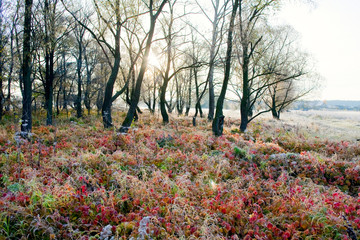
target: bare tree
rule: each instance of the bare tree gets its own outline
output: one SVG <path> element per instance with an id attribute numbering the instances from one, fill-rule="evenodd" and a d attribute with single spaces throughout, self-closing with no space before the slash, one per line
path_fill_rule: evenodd
<path id="1" fill-rule="evenodd" d="M 244 131 L 248 123 L 263 113 L 271 111 L 275 114 L 278 110 L 282 111 L 287 106 L 291 103 L 291 99 L 302 96 L 311 90 L 307 87 L 295 94 L 296 90 L 300 85 L 294 83 L 297 82 L 310 72 L 306 71 L 307 61 L 307 56 L 298 51 L 298 47 L 295 42 L 296 37 L 290 38 L 290 31 L 289 27 L 281 27 L 277 29 L 262 25 L 263 26 L 253 29 L 253 39 L 258 39 L 256 45 L 249 45 L 254 49 L 249 56 L 248 63 L 244 65 L 244 57 L 242 45 L 237 49 L 238 66 L 235 70 L 237 77 L 232 83 L 233 91 L 238 97 L 241 103 L 246 102 L 246 116 L 242 115 L 242 122 L 248 122 L 241 130 Z M 260 106 L 264 104 L 268 107 L 260 109 L 255 114 L 254 111 L 256 105 Z M 247 67 L 247 75 L 244 76 L 244 66 Z M 267 32 L 267 36 L 258 36 L 263 32 Z M 239 112 L 244 115 L 244 107 L 242 107 Z"/>
<path id="2" fill-rule="evenodd" d="M 25 9 L 24 26 L 23 49 L 23 57 L 22 72 L 24 88 L 23 95 L 22 121 L 21 127 L 21 131 L 26 135 L 31 132 L 32 127 L 32 123 L 31 102 L 32 98 L 31 75 L 31 29 L 32 7 L 33 3 L 32 0 L 25 0 Z"/>
<path id="3" fill-rule="evenodd" d="M 59 55 L 58 57 L 61 62 L 60 61 L 59 72 L 59 86 L 58 90 L 56 94 L 56 102 L 55 100 L 56 112 L 58 116 L 60 113 L 60 98 L 61 94 L 63 98 L 62 101 L 62 108 L 66 110 L 67 110 L 67 98 L 66 83 L 68 70 L 67 67 L 68 63 L 67 52 L 68 45 L 64 43 L 63 43 L 59 45 L 59 49 L 57 53 Z"/>
<path id="4" fill-rule="evenodd" d="M 235 0 L 233 3 L 229 26 L 228 30 L 227 47 L 225 62 L 225 70 L 223 83 L 220 95 L 217 102 L 215 116 L 212 123 L 212 130 L 216 137 L 217 136 L 221 136 L 223 131 L 224 116 L 223 115 L 223 106 L 225 98 L 225 96 L 230 77 L 230 73 L 232 57 L 233 41 L 233 36 L 235 25 L 235 20 L 238 8 L 239 8 L 239 0 Z"/>
<path id="5" fill-rule="evenodd" d="M 166 93 L 169 81 L 170 81 L 170 75 L 169 77 L 170 72 L 173 54 L 173 47 L 175 34 L 173 32 L 173 26 L 175 18 L 174 17 L 174 6 L 176 2 L 176 0 L 170 3 L 169 4 L 169 10 L 170 14 L 169 19 L 166 19 L 166 23 L 163 27 L 163 31 L 165 36 L 166 44 L 167 42 L 166 51 L 166 68 L 164 73 L 163 74 L 163 80 L 162 85 L 160 89 L 160 109 L 163 120 L 163 123 L 168 123 L 169 121 L 169 117 L 165 105 L 166 107 Z"/>
<path id="6" fill-rule="evenodd" d="M 203 46 L 203 42 L 199 42 L 196 37 L 193 30 L 192 32 L 191 30 L 191 45 L 188 54 L 192 62 L 193 67 L 189 70 L 191 70 L 190 75 L 190 86 L 193 79 L 194 80 L 195 94 L 195 111 L 194 115 L 192 119 L 193 126 L 196 126 L 196 119 L 198 115 L 199 114 L 201 118 L 203 117 L 203 113 L 201 105 L 201 102 L 207 90 L 208 85 L 209 81 L 209 78 L 202 82 L 201 81 L 200 77 L 201 65 L 197 64 L 203 62 L 202 58 L 204 58 L 203 54 L 205 53 Z M 189 99 L 191 96 L 191 92 L 189 88 Z"/>
<path id="7" fill-rule="evenodd" d="M 142 99 L 147 106 L 148 110 L 153 114 L 155 113 L 156 104 L 158 97 L 158 92 L 161 79 L 161 75 L 158 70 L 155 67 L 149 77 L 147 77 L 147 81 L 144 82 L 144 87 L 142 95 Z"/>
<path id="8" fill-rule="evenodd" d="M 120 67 L 122 78 L 119 79 L 123 81 L 119 85 L 124 86 L 113 96 L 112 101 L 113 101 L 124 92 L 125 92 L 124 100 L 130 107 L 131 103 L 131 99 L 134 94 L 135 89 L 136 85 L 136 76 L 139 63 L 139 59 L 141 59 L 143 52 L 143 47 L 146 37 L 142 36 L 145 31 L 141 23 L 141 19 L 137 18 L 134 18 L 126 22 L 124 28 L 126 29 L 125 36 L 121 37 L 123 45 L 124 45 L 127 51 L 123 52 L 124 60 Z M 136 121 L 138 118 L 138 113 L 142 113 L 139 107 L 136 107 L 134 118 Z"/>
<path id="9" fill-rule="evenodd" d="M 82 79 L 83 63 L 85 43 L 85 28 L 76 22 L 73 31 L 77 45 L 73 54 L 76 60 L 77 90 L 77 94 L 75 102 L 76 114 L 76 118 L 81 118 L 83 113 L 82 112 Z M 88 19 L 84 19 L 81 21 L 85 24 L 87 24 Z"/>
<path id="10" fill-rule="evenodd" d="M 262 17 L 265 13 L 268 8 L 277 3 L 277 1 L 273 0 L 267 0 L 265 1 L 241 1 L 239 15 L 239 33 L 238 35 L 241 48 L 240 52 L 242 53 L 238 54 L 242 72 L 242 94 L 240 110 L 241 114 L 241 119 L 240 130 L 245 131 L 249 122 L 249 116 L 252 110 L 253 105 L 251 102 L 252 93 L 251 90 L 251 81 L 259 76 L 255 76 L 249 77 L 249 70 L 252 59 L 256 49 L 259 44 L 264 36 L 257 34 L 257 26 L 260 22 Z M 261 93 L 261 91 L 257 91 L 254 95 Z M 257 97 L 252 98 L 257 100 Z"/>
<path id="11" fill-rule="evenodd" d="M 215 110 L 215 101 L 214 84 L 213 79 L 214 81 L 214 71 L 216 63 L 216 59 L 222 40 L 224 21 L 226 15 L 227 7 L 229 0 L 211 0 L 211 5 L 213 9 L 213 15 L 212 19 L 204 8 L 201 3 L 196 0 L 197 5 L 199 6 L 202 12 L 210 22 L 212 26 L 212 31 L 211 42 L 207 42 L 210 48 L 209 61 L 209 66 L 207 78 L 209 91 L 209 104 L 208 121 L 212 121 L 214 116 Z"/>
<path id="12" fill-rule="evenodd" d="M 149 4 L 147 6 L 149 10 L 150 20 L 150 29 L 147 35 L 147 42 L 146 40 L 145 50 L 141 65 L 137 79 L 135 87 L 131 100 L 131 104 L 126 116 L 125 120 L 124 120 L 120 129 L 120 132 L 127 132 L 134 118 L 135 112 L 140 98 L 141 88 L 144 76 L 148 63 L 148 58 L 150 50 L 152 43 L 152 39 L 154 34 L 156 21 L 167 1 L 168 0 L 162 0 L 157 8 L 153 0 L 149 0 Z"/>
<path id="13" fill-rule="evenodd" d="M 91 109 L 91 104 L 93 96 L 97 93 L 96 88 L 92 86 L 93 82 L 93 74 L 97 65 L 98 65 L 99 61 L 99 56 L 98 58 L 99 53 L 97 48 L 92 43 L 92 41 L 89 41 L 85 44 L 84 49 L 84 57 L 86 72 L 85 92 L 84 93 L 84 104 L 88 112 L 88 115 L 90 115 Z"/>
<path id="14" fill-rule="evenodd" d="M 192 97 L 192 78 L 191 73 L 192 75 L 192 69 L 186 70 L 187 74 L 187 92 L 186 98 L 187 96 L 186 105 L 185 116 L 188 116 L 191 107 Z"/>
<path id="15" fill-rule="evenodd" d="M 113 100 L 113 90 L 119 71 L 121 58 L 120 45 L 121 39 L 120 41 L 122 26 L 131 18 L 140 14 L 136 11 L 136 7 L 130 7 L 135 4 L 130 1 L 110 0 L 99 1 L 93 0 L 94 6 L 98 21 L 92 22 L 93 29 L 85 24 L 78 18 L 76 13 L 67 9 L 79 24 L 87 30 L 97 42 L 101 48 L 111 69 L 111 73 L 106 83 L 101 113 L 102 111 L 103 123 L 105 128 L 113 126 L 111 112 L 111 108 Z"/>
<path id="16" fill-rule="evenodd" d="M 176 100 L 176 108 L 179 116 L 183 114 L 186 102 L 186 97 L 188 93 L 188 84 L 190 83 L 187 71 L 183 71 L 175 75 L 175 80 Z"/>
<path id="17" fill-rule="evenodd" d="M 309 66 L 310 59 L 309 55 L 301 51 L 299 46 L 296 41 L 298 37 L 294 30 L 289 26 L 283 26 L 272 30 L 269 35 L 276 40 L 272 46 L 265 55 L 270 56 L 264 61 L 268 62 L 264 66 L 269 67 L 275 62 L 277 66 L 273 66 L 276 70 L 271 74 L 266 76 L 267 91 L 262 98 L 262 100 L 271 112 L 274 119 L 279 119 L 281 112 L 285 110 L 290 105 L 295 101 L 308 94 L 317 87 L 318 78 L 314 72 Z"/>
<path id="18" fill-rule="evenodd" d="M 159 100 L 160 105 L 160 109 L 164 124 L 169 123 L 169 118 L 168 114 L 166 110 L 166 105 L 170 114 L 176 105 L 176 99 L 173 103 L 173 98 L 177 91 L 179 94 L 179 86 L 175 84 L 171 85 L 170 91 L 170 101 L 166 101 L 166 95 L 168 87 L 170 80 L 174 78 L 176 82 L 177 75 L 182 71 L 188 68 L 192 68 L 199 63 L 198 62 L 191 64 L 193 65 L 185 66 L 185 61 L 178 61 L 184 58 L 178 54 L 182 52 L 179 51 L 180 45 L 176 42 L 176 38 L 179 37 L 179 32 L 184 29 L 180 25 L 180 29 L 175 29 L 175 21 L 180 18 L 184 16 L 184 14 L 176 16 L 174 10 L 176 1 L 169 2 L 169 17 L 165 19 L 162 23 L 163 32 L 166 43 L 166 47 L 165 56 L 166 56 L 165 69 L 162 73 L 163 80 L 162 84 L 160 88 L 160 96 Z M 177 87 L 177 89 L 173 89 L 173 87 Z"/>
<path id="19" fill-rule="evenodd" d="M 38 56 L 39 70 L 42 71 L 40 65 L 45 65 L 45 76 L 41 78 L 44 90 L 45 102 L 45 108 L 47 112 L 46 123 L 48 125 L 52 125 L 53 121 L 53 110 L 54 88 L 55 80 L 56 76 L 55 72 L 56 62 L 56 52 L 59 44 L 63 37 L 69 33 L 69 25 L 65 26 L 59 23 L 64 22 L 64 16 L 60 4 L 60 0 L 46 0 L 38 2 L 37 8 L 39 11 L 35 16 L 34 21 L 36 21 L 36 26 L 37 44 L 39 44 L 36 48 Z M 38 73 L 42 75 L 42 72 Z"/>
<path id="20" fill-rule="evenodd" d="M 21 79 L 20 76 L 20 70 L 19 63 L 22 62 L 21 54 L 20 52 L 20 48 L 16 48 L 18 38 L 16 32 L 17 27 L 19 24 L 20 17 L 19 14 L 20 5 L 19 0 L 18 0 L 16 4 L 15 8 L 12 12 L 10 19 L 11 19 L 9 32 L 10 32 L 9 47 L 8 45 L 10 54 L 6 61 L 7 63 L 8 70 L 7 81 L 7 95 L 5 101 L 5 109 L 6 111 L 10 111 L 11 101 L 11 91 L 13 80 L 13 76 L 14 72 L 18 71 L 19 73 L 19 79 Z"/>
<path id="21" fill-rule="evenodd" d="M 3 113 L 4 108 L 5 98 L 3 91 L 3 81 L 4 77 L 3 76 L 4 72 L 4 68 L 5 50 L 4 52 L 5 46 L 5 40 L 3 32 L 3 21 L 4 23 L 3 16 L 3 2 L 4 1 L 0 0 L 0 120 L 2 119 Z"/>

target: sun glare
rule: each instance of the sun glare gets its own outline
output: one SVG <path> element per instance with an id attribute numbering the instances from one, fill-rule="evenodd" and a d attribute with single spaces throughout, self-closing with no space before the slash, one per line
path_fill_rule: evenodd
<path id="1" fill-rule="evenodd" d="M 160 64 L 158 56 L 151 51 L 149 54 L 148 59 L 149 66 L 150 65 L 154 67 L 159 68 L 160 68 Z"/>

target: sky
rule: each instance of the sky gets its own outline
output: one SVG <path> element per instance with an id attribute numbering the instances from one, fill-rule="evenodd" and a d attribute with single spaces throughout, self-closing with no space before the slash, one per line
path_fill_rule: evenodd
<path id="1" fill-rule="evenodd" d="M 292 1 L 283 6 L 277 20 L 281 23 L 292 25 L 300 34 L 303 48 L 312 55 L 316 62 L 318 71 L 323 79 L 322 86 L 317 96 L 313 96 L 312 99 L 323 100 L 360 100 L 360 4 L 360 0 L 316 0 L 315 6 Z"/>

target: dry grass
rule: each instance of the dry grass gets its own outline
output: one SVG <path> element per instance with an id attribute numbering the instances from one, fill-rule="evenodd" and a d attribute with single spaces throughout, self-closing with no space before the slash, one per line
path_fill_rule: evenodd
<path id="1" fill-rule="evenodd" d="M 355 141 L 360 138 L 360 112 L 352 111 L 327 111 L 312 110 L 308 111 L 291 111 L 282 113 L 280 121 L 274 121 L 270 113 L 267 113 L 259 116 L 254 122 L 261 122 L 269 124 L 275 127 L 283 127 L 290 126 L 297 131 L 304 132 L 314 137 L 325 139 L 340 141 Z M 240 118 L 240 114 L 238 110 L 225 110 L 224 113 L 227 122 L 234 120 L 237 122 Z M 207 109 L 205 109 L 204 113 L 207 113 Z"/>

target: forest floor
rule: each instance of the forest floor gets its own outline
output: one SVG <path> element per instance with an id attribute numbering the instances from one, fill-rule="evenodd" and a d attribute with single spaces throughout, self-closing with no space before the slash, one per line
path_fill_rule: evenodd
<path id="1" fill-rule="evenodd" d="M 59 116 L 54 127 L 41 126 L 43 115 L 35 115 L 32 138 L 29 142 L 18 137 L 19 123 L 6 116 L 0 126 L 0 239 L 187 239 L 355 239 L 360 237 L 360 144 L 358 140 L 359 120 L 355 118 L 340 118 L 294 113 L 284 115 L 284 121 L 275 121 L 265 116 L 251 123 L 246 133 L 238 133 L 239 120 L 234 117 L 225 121 L 224 136 L 216 138 L 211 134 L 211 124 L 204 119 L 198 119 L 198 125 L 193 128 L 191 118 L 172 117 L 170 124 L 163 126 L 156 115 L 143 114 L 126 135 L 120 134 L 114 129 L 104 130 L 99 116 L 89 116 L 79 119 Z M 119 126 L 125 113 L 114 113 L 114 122 Z"/>

